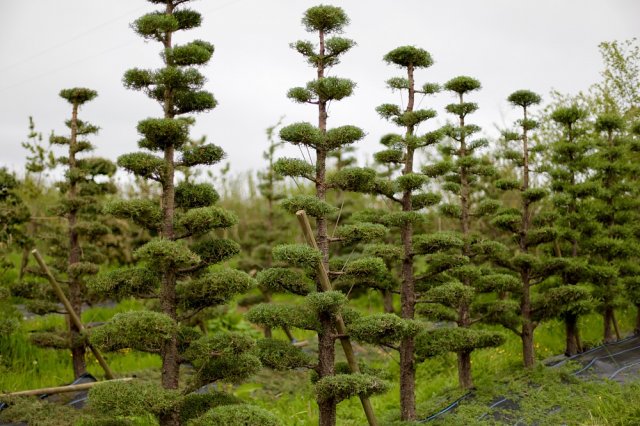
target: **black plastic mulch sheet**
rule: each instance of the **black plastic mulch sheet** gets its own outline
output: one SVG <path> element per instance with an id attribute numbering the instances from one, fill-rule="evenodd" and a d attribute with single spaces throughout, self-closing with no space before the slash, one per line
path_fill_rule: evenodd
<path id="1" fill-rule="evenodd" d="M 612 343 L 603 345 L 582 353 L 549 365 L 553 367 L 562 365 L 569 361 L 583 365 L 573 373 L 577 377 L 589 379 L 608 379 L 617 381 L 622 383 L 640 378 L 640 336 L 634 336 Z"/>
<path id="2" fill-rule="evenodd" d="M 558 367 L 570 361 L 577 364 L 577 369 L 571 374 L 584 379 L 608 379 L 622 383 L 640 378 L 640 336 L 632 336 L 616 342 L 602 345 L 571 357 L 561 357 L 545 363 L 550 368 Z M 495 399 L 488 408 L 488 411 L 478 419 L 491 419 L 515 426 L 525 425 L 518 418 L 519 404 L 517 398 L 511 398 L 506 395 Z M 466 394 L 438 412 L 420 421 L 420 423 L 425 423 L 439 418 L 453 411 L 467 398 L 474 398 L 471 392 Z M 562 407 L 551 407 L 546 414 L 551 414 Z"/>

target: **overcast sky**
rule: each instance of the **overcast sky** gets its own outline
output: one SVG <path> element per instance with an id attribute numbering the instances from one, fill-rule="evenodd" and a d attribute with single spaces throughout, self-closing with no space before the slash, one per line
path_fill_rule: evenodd
<path id="1" fill-rule="evenodd" d="M 602 63 L 597 46 L 600 41 L 622 40 L 640 36 L 640 0 L 338 0 L 324 2 L 343 7 L 352 21 L 343 35 L 357 41 L 357 46 L 345 55 L 342 63 L 331 70 L 331 75 L 349 78 L 358 83 L 353 96 L 330 106 L 329 127 L 352 123 L 365 129 L 368 137 L 357 145 L 361 162 L 377 150 L 380 136 L 396 129 L 378 117 L 373 108 L 382 103 L 401 101 L 399 95 L 386 89 L 384 81 L 400 73 L 382 61 L 383 55 L 395 47 L 410 44 L 429 50 L 436 64 L 416 74 L 417 83 L 445 81 L 460 74 L 478 78 L 484 87 L 471 99 L 481 106 L 472 121 L 482 126 L 489 137 L 496 134 L 495 127 L 504 125 L 516 117 L 504 98 L 517 89 L 531 89 L 547 98 L 551 89 L 574 93 L 598 81 Z M 28 116 L 33 116 L 38 130 L 47 135 L 53 130 L 65 134 L 64 120 L 70 116 L 70 106 L 57 95 L 61 89 L 81 86 L 98 90 L 99 97 L 82 108 L 80 117 L 102 127 L 99 135 L 93 139 L 97 154 L 111 158 L 137 149 L 136 123 L 143 118 L 161 116 L 161 108 L 143 94 L 122 88 L 122 74 L 131 67 L 152 68 L 160 66 L 160 43 L 146 42 L 134 34 L 128 24 L 155 7 L 144 0 L 0 0 L 0 164 L 22 172 L 25 153 L 19 143 L 26 139 Z M 175 38 L 178 44 L 197 38 L 212 42 L 217 48 L 212 60 L 202 71 L 208 80 L 205 88 L 214 93 L 220 105 L 211 112 L 199 115 L 191 136 L 205 136 L 227 152 L 233 173 L 265 167 L 260 153 L 266 148 L 265 129 L 285 114 L 285 123 L 316 120 L 315 107 L 295 104 L 286 98 L 287 90 L 314 78 L 314 72 L 289 45 L 295 39 L 314 39 L 299 23 L 304 10 L 319 3 L 311 0 L 196 0 L 189 6 L 204 14 L 201 28 L 181 33 Z M 454 99 L 445 94 L 423 100 L 420 106 L 437 109 L 439 116 L 430 126 L 443 123 L 447 118 L 442 107 Z M 300 156 L 298 149 L 288 148 L 281 155 Z"/>

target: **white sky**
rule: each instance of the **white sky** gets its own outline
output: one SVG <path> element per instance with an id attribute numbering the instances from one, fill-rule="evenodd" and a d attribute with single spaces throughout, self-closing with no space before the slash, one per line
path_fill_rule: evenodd
<path id="1" fill-rule="evenodd" d="M 574 93 L 598 80 L 602 62 L 597 47 L 599 42 L 640 36 L 640 0 L 336 0 L 324 2 L 343 7 L 352 20 L 343 35 L 359 43 L 330 74 L 357 81 L 355 95 L 331 106 L 329 125 L 355 124 L 367 131 L 367 138 L 356 146 L 362 161 L 378 149 L 378 138 L 396 128 L 378 117 L 373 108 L 382 103 L 399 102 L 399 96 L 386 89 L 384 81 L 400 71 L 384 63 L 381 56 L 397 46 L 412 44 L 430 51 L 436 63 L 431 68 L 417 72 L 417 82 L 443 82 L 462 74 L 480 79 L 484 89 L 468 100 L 478 102 L 480 108 L 471 121 L 481 125 L 489 136 L 496 134 L 495 125 L 503 126 L 515 117 L 504 98 L 517 89 L 531 89 L 547 98 L 551 89 Z M 28 116 L 33 116 L 38 130 L 47 135 L 53 130 L 64 133 L 64 120 L 70 116 L 70 106 L 56 94 L 62 89 L 79 86 L 96 89 L 100 97 L 84 106 L 80 116 L 103 128 L 93 142 L 97 147 L 96 154 L 113 159 L 122 154 L 137 150 L 136 124 L 140 119 L 162 115 L 160 107 L 141 93 L 125 90 L 120 81 L 128 68 L 159 68 L 160 43 L 142 41 L 128 26 L 137 17 L 154 9 L 154 5 L 142 0 L 0 0 L 0 165 L 22 172 L 25 153 L 19 143 L 26 139 Z M 227 152 L 233 173 L 265 167 L 261 155 L 266 146 L 265 129 L 286 114 L 285 123 L 317 120 L 314 107 L 292 103 L 284 96 L 290 87 L 303 85 L 315 75 L 299 54 L 289 48 L 289 43 L 299 39 L 315 39 L 299 24 L 303 11 L 319 2 L 307 0 L 196 0 L 189 6 L 203 13 L 203 25 L 199 29 L 180 33 L 175 39 L 179 43 L 198 38 L 214 43 L 216 50 L 211 63 L 202 70 L 208 80 L 206 89 L 214 93 L 220 105 L 211 112 L 199 115 L 191 136 L 205 136 Z M 454 99 L 445 94 L 423 100 L 421 106 L 437 109 L 439 116 L 431 127 L 447 119 L 442 107 Z M 280 154 L 300 157 L 298 149 L 288 148 Z"/>

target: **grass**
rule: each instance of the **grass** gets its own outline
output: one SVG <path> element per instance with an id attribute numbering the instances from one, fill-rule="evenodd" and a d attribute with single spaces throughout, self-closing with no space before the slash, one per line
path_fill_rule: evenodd
<path id="1" fill-rule="evenodd" d="M 0 391 L 7 392 L 51 386 L 56 386 L 73 381 L 73 373 L 71 365 L 71 354 L 67 351 L 43 348 L 33 345 L 29 340 L 29 332 L 38 330 L 64 327 L 64 316 L 56 314 L 50 314 L 45 316 L 31 318 L 25 321 L 19 331 L 10 336 L 0 336 Z M 105 355 L 110 367 L 121 376 L 129 375 L 138 371 L 153 368 L 157 368 L 161 365 L 160 358 L 156 355 L 126 351 Z M 87 309 L 82 315 L 83 323 L 106 321 L 118 312 L 141 309 L 141 305 L 133 301 L 125 301 L 114 307 L 97 307 Z M 101 379 L 105 375 L 93 355 L 88 352 L 87 359 L 88 372 Z"/>
<path id="2" fill-rule="evenodd" d="M 612 382 L 585 382 L 574 379 L 566 382 L 567 371 L 550 370 L 541 366 L 529 374 L 522 371 L 521 342 L 518 336 L 509 333 L 505 344 L 500 347 L 475 351 L 472 356 L 472 368 L 477 391 L 473 401 L 466 400 L 455 415 L 431 424 L 446 425 L 497 424 L 492 417 L 479 422 L 478 417 L 486 412 L 491 401 L 502 395 L 518 395 L 524 397 L 520 418 L 539 420 L 540 415 L 555 406 L 566 407 L 552 415 L 547 415 L 539 424 L 598 425 L 639 424 L 639 413 L 630 402 L 640 402 L 640 382 L 624 385 Z M 263 371 L 244 389 L 252 389 L 242 397 L 279 415 L 284 424 L 294 426 L 313 425 L 317 423 L 317 407 L 314 402 L 313 389 L 305 372 L 275 372 Z M 423 419 L 440 410 L 465 393 L 458 389 L 455 354 L 432 358 L 418 366 L 416 377 L 416 395 L 418 418 Z M 371 398 L 381 425 L 399 424 L 399 387 L 397 380 L 399 373 L 398 354 L 377 349 L 357 347 L 357 356 L 371 366 L 384 369 L 395 379 L 389 393 Z M 536 331 L 536 356 L 540 360 L 564 352 L 563 325 L 556 320 L 540 325 Z M 354 398 L 338 404 L 338 424 L 342 426 L 361 425 L 366 424 L 359 400 Z M 592 314 L 582 318 L 580 325 L 584 342 L 594 347 L 601 341 L 602 331 L 600 315 Z M 633 330 L 635 309 L 618 311 L 621 330 Z M 360 309 L 378 305 L 374 295 L 356 302 Z M 626 418 L 630 423 L 620 423 L 619 418 Z M 342 359 L 341 352 L 337 346 L 338 360 Z"/>
<path id="3" fill-rule="evenodd" d="M 581 382 L 568 374 L 566 369 L 558 371 L 540 367 L 528 373 L 522 370 L 520 338 L 506 331 L 507 341 L 502 347 L 475 351 L 472 357 L 473 375 L 477 388 L 473 399 L 466 399 L 454 413 L 432 424 L 500 424 L 490 416 L 482 420 L 478 419 L 497 396 L 512 395 L 518 399 L 521 408 L 516 415 L 528 424 L 537 419 L 541 424 L 594 425 L 640 424 L 640 382 L 624 385 L 611 382 Z M 72 375 L 69 352 L 35 347 L 27 340 L 30 330 L 63 326 L 64 318 L 58 314 L 28 319 L 16 335 L 0 337 L 0 352 L 4 366 L 0 374 L 0 391 L 11 391 L 58 385 L 71 381 Z M 264 369 L 249 382 L 238 386 L 223 386 L 248 402 L 267 409 L 277 415 L 286 426 L 316 425 L 318 412 L 308 371 L 275 372 Z M 424 418 L 438 411 L 463 394 L 457 387 L 456 362 L 454 354 L 431 359 L 418 366 L 416 392 L 418 418 Z M 356 345 L 356 355 L 370 366 L 382 369 L 392 378 L 392 388 L 385 394 L 371 399 L 381 425 L 399 424 L 398 353 Z M 120 376 L 135 374 L 156 377 L 160 364 L 159 356 L 124 351 L 106 356 L 110 365 Z M 536 331 L 536 354 L 539 360 L 561 353 L 564 347 L 563 325 L 555 320 L 540 325 Z M 83 313 L 83 322 L 105 321 L 118 312 L 141 309 L 141 303 L 125 301 L 116 306 L 90 308 Z M 345 426 L 366 424 L 358 398 L 353 398 L 338 405 L 338 425 Z M 600 315 L 593 314 L 581 318 L 582 340 L 593 347 L 601 340 L 602 330 Z M 249 326 L 236 311 L 215 320 L 210 326 L 216 328 L 245 328 Z M 352 302 L 359 310 L 372 312 L 378 311 L 381 304 L 378 293 L 373 292 Z M 633 330 L 635 310 L 631 308 L 617 312 L 622 330 Z M 313 350 L 314 333 L 295 330 L 296 339 L 309 341 L 308 350 Z M 103 375 L 94 358 L 89 356 L 89 371 L 98 377 Z M 285 338 L 284 333 L 275 329 L 275 337 Z M 337 344 L 337 361 L 344 360 Z"/>

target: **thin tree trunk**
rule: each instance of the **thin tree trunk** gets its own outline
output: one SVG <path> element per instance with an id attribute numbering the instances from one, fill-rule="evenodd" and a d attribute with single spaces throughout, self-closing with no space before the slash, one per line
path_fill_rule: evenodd
<path id="1" fill-rule="evenodd" d="M 69 326 L 73 368 L 75 379 L 86 373 L 86 365 L 85 356 L 86 350 L 81 338 L 80 330 L 73 322 L 68 319 Z M 68 225 L 69 246 L 68 265 L 70 266 L 81 261 L 81 250 L 79 242 L 79 237 L 76 228 L 78 209 L 73 206 L 67 215 Z M 71 133 L 69 143 L 69 153 L 68 160 L 70 172 L 74 172 L 77 167 L 75 155 L 78 127 L 78 104 L 74 102 L 73 106 L 71 122 Z M 69 299 L 74 311 L 80 316 L 83 302 L 82 285 L 77 276 L 73 275 L 69 277 Z M 71 179 L 68 194 L 68 200 L 73 204 L 77 194 L 77 185 L 74 179 Z"/>
<path id="2" fill-rule="evenodd" d="M 400 352 L 400 390 L 401 420 L 408 420 L 415 419 L 416 415 L 415 408 L 415 362 L 414 358 L 415 344 L 413 338 L 408 338 L 401 341 Z"/>
<path id="3" fill-rule="evenodd" d="M 635 336 L 636 335 L 640 335 L 640 304 L 636 304 L 637 313 L 636 314 L 636 323 L 634 331 Z"/>
<path id="4" fill-rule="evenodd" d="M 463 165 L 460 168 L 460 199 L 461 213 L 460 224 L 464 242 L 462 255 L 472 258 L 471 246 L 469 240 L 470 228 L 470 202 L 471 204 L 470 186 L 467 166 Z M 473 387 L 471 367 L 471 351 L 466 351 L 457 353 L 459 384 L 462 389 L 469 389 Z M 466 328 L 470 327 L 470 308 L 467 303 L 463 303 L 459 306 L 458 319 L 458 326 Z M 460 139 L 460 149 L 459 158 L 463 159 L 467 157 L 465 134 L 463 132 Z M 460 128 L 464 128 L 465 124 L 464 116 L 460 116 L 459 123 Z M 462 283 L 466 286 L 471 286 L 470 278 L 465 277 Z M 459 94 L 459 101 L 460 105 L 464 103 L 463 94 Z"/>
<path id="5" fill-rule="evenodd" d="M 523 362 L 525 368 L 533 368 L 535 364 L 534 341 L 534 330 L 535 326 L 532 320 L 531 287 L 531 269 L 528 267 L 521 271 L 522 293 L 520 310 L 521 308 L 522 327 L 521 336 L 523 351 Z M 525 253 L 529 252 L 526 240 L 531 223 L 531 212 L 529 200 L 522 198 L 523 211 L 522 222 L 519 239 L 520 252 Z M 522 192 L 529 190 L 529 164 L 528 137 L 526 128 L 523 125 L 523 181 Z M 524 106 L 524 122 L 527 122 L 527 110 Z"/>
<path id="6" fill-rule="evenodd" d="M 334 373 L 335 353 L 334 348 L 334 342 L 333 323 L 332 318 L 328 315 L 323 314 L 321 319 L 322 328 L 322 332 L 318 334 L 318 357 L 319 355 L 318 372 L 320 377 L 332 376 Z M 336 423 L 336 401 L 333 399 L 323 399 L 318 401 L 319 411 L 319 425 L 325 426 L 334 426 Z"/>
<path id="7" fill-rule="evenodd" d="M 621 338 L 621 334 L 619 328 L 618 323 L 616 319 L 615 310 L 612 309 L 611 318 L 612 322 L 615 332 L 617 340 L 620 340 Z"/>
<path id="8" fill-rule="evenodd" d="M 606 306 L 603 315 L 604 319 L 604 343 L 610 343 L 615 341 L 614 334 L 612 327 L 613 319 L 613 308 Z"/>
<path id="9" fill-rule="evenodd" d="M 533 325 L 530 321 L 524 323 L 522 329 L 522 340 L 523 352 L 524 368 L 533 368 L 535 365 L 534 337 L 534 329 Z"/>
<path id="10" fill-rule="evenodd" d="M 461 388 L 466 389 L 471 389 L 474 387 L 472 378 L 471 369 L 471 351 L 466 351 L 457 353 L 458 374 L 459 382 Z"/>
<path id="11" fill-rule="evenodd" d="M 162 190 L 162 208 L 163 216 L 162 237 L 169 240 L 174 240 L 175 190 L 174 181 L 175 167 L 174 158 L 175 150 L 173 145 L 169 145 L 164 150 L 165 173 Z M 176 333 L 162 345 L 161 349 L 162 367 L 161 382 L 164 389 L 177 389 L 179 385 L 179 373 L 180 359 L 178 351 L 178 337 Z M 168 267 L 163 273 L 160 294 L 160 304 L 162 312 L 177 322 L 176 271 Z M 164 118 L 173 119 L 173 91 L 165 87 L 163 104 Z M 165 426 L 176 426 L 180 425 L 179 416 L 179 411 L 177 408 L 164 414 L 160 419 L 160 425 Z M 164 42 L 164 47 L 168 49 L 172 48 L 172 32 L 167 32 Z M 165 15 L 173 15 L 174 3 L 169 0 L 166 4 Z M 166 66 L 172 66 L 171 59 L 167 58 Z"/>
<path id="12" fill-rule="evenodd" d="M 415 405 L 415 377 L 416 369 L 414 353 L 415 349 L 415 342 L 413 337 L 409 337 L 402 340 L 400 344 L 400 387 L 401 421 L 414 420 L 416 416 Z M 402 268 L 401 301 L 401 318 L 406 319 L 414 319 L 416 299 L 413 265 L 413 249 L 412 244 L 413 228 L 412 223 L 406 223 L 401 228 L 401 236 L 404 253 Z M 414 79 L 414 67 L 410 64 L 407 69 L 409 86 L 409 90 L 406 111 L 409 112 L 413 111 L 415 98 Z M 403 175 L 413 173 L 413 166 L 414 148 L 408 147 Z M 411 191 L 404 191 L 402 199 L 402 211 L 407 212 L 412 211 L 412 202 Z M 406 138 L 412 137 L 414 133 L 414 126 L 408 126 L 406 130 Z"/>
<path id="13" fill-rule="evenodd" d="M 530 286 L 529 271 L 527 270 L 522 272 L 523 292 L 521 304 L 521 314 L 523 323 L 521 336 L 523 348 L 523 360 L 525 368 L 533 368 L 535 364 L 534 341 L 534 325 L 532 319 L 532 309 L 530 295 Z"/>
<path id="14" fill-rule="evenodd" d="M 387 313 L 393 313 L 395 312 L 393 304 L 393 293 L 389 290 L 383 290 L 382 292 L 383 298 L 383 302 L 384 312 Z"/>
<path id="15" fill-rule="evenodd" d="M 263 331 L 265 339 L 266 338 L 271 338 L 272 336 L 272 331 L 271 327 L 267 326 L 266 325 Z M 264 290 L 263 293 L 265 299 L 265 303 L 271 303 L 272 300 L 271 295 L 268 291 Z"/>
<path id="16" fill-rule="evenodd" d="M 565 319 L 566 341 L 565 356 L 572 356 L 582 351 L 581 350 L 579 338 L 577 322 L 577 315 L 568 315 Z"/>

